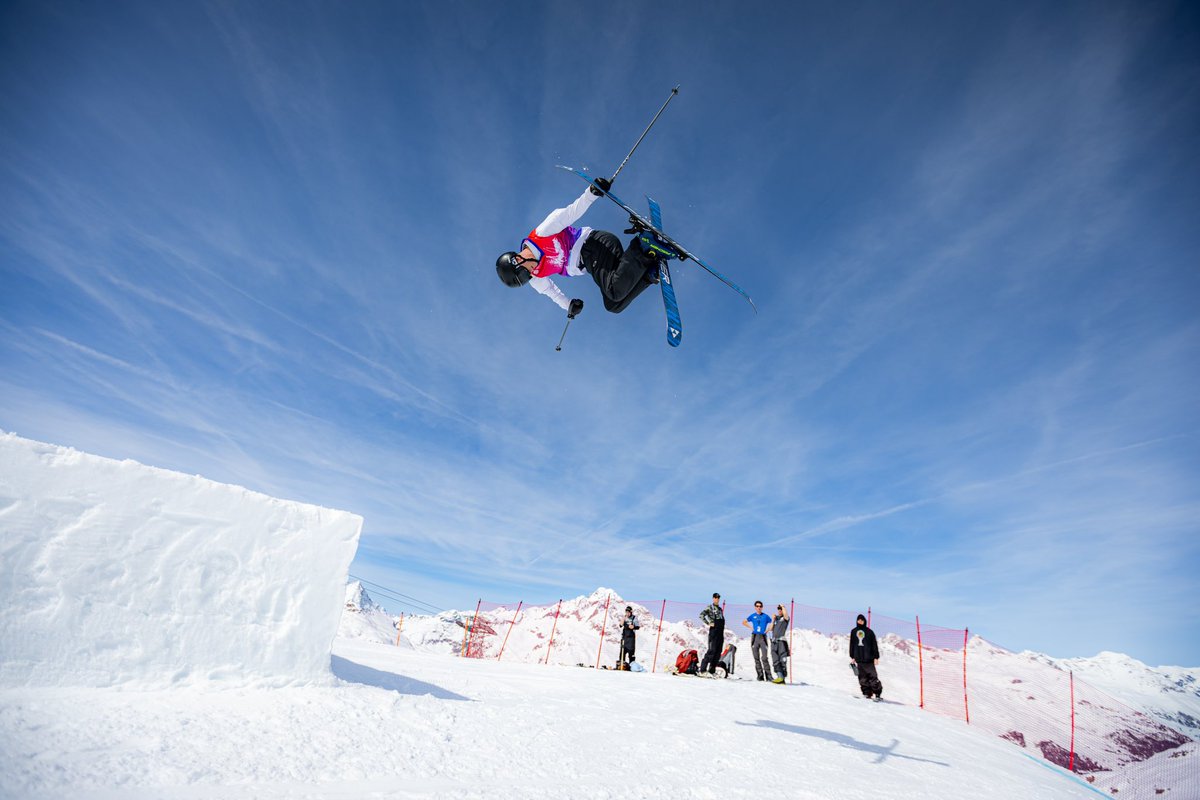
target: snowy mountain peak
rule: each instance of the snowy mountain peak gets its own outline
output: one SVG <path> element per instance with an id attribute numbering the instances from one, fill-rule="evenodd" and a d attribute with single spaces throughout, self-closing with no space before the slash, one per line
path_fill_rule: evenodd
<path id="1" fill-rule="evenodd" d="M 398 622 L 373 600 L 359 581 L 353 581 L 346 585 L 345 606 L 339 626 L 339 635 L 345 638 L 356 639 L 366 639 L 391 644 L 401 644 L 397 634 Z"/>
<path id="2" fill-rule="evenodd" d="M 346 591 L 345 606 L 347 610 L 354 612 L 369 611 L 380 608 L 373 600 L 359 581 L 354 581 L 346 585 Z"/>

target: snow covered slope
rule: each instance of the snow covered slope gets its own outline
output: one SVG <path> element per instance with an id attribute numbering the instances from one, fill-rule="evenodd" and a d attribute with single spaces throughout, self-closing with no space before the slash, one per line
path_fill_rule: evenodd
<path id="1" fill-rule="evenodd" d="M 1037 653 L 1014 653 L 972 636 L 965 653 L 928 647 L 923 650 L 924 685 L 921 680 L 916 642 L 893 634 L 880 636 L 880 673 L 888 700 L 966 721 L 969 712 L 971 735 L 994 737 L 1040 761 L 1076 769 L 1107 790 L 1165 788 L 1185 797 L 1189 786 L 1200 792 L 1200 760 L 1194 740 L 1162 723 L 1190 717 L 1196 697 L 1187 691 L 1156 691 L 1194 684 L 1193 670 L 1164 676 L 1125 656 L 1059 662 Z M 666 619 L 659 636 L 659 609 L 624 600 L 614 591 L 604 589 L 550 606 L 523 607 L 489 606 L 479 613 L 448 611 L 435 616 L 406 618 L 405 630 L 419 650 L 450 655 L 466 654 L 484 660 L 501 660 L 530 663 L 608 665 L 615 659 L 618 639 L 615 617 L 629 603 L 641 621 L 638 643 L 639 660 L 649 669 L 656 659 L 659 672 L 673 663 L 680 649 L 706 650 L 706 632 L 693 618 Z M 799 627 L 792 634 L 794 681 L 849 693 L 858 691 L 848 667 L 847 632 L 828 633 Z M 738 677 L 754 677 L 747 640 L 735 618 L 726 627 L 726 641 L 739 646 Z M 1083 675 L 1100 677 L 1095 688 L 1084 682 Z M 1070 669 L 1077 671 L 1073 707 Z M 464 630 L 473 624 L 476 632 L 468 637 Z M 1188 769 L 1198 774 L 1189 782 Z M 969 685 L 963 685 L 964 666 Z"/>
<path id="2" fill-rule="evenodd" d="M 193 680 L 292 682 L 329 678 L 329 654 L 343 604 L 346 571 L 355 551 L 362 521 L 356 515 L 278 499 L 196 477 L 89 455 L 0 433 L 0 639 L 3 643 L 0 686 L 60 686 L 161 685 Z"/>
<path id="3" fill-rule="evenodd" d="M 358 639 L 335 642 L 333 669 L 344 682 L 336 687 L 310 686 L 222 691 L 198 687 L 138 693 L 75 689 L 0 691 L 0 797 L 220 798 L 464 798 L 584 799 L 788 797 L 803 800 L 916 800 L 969 797 L 973 800 L 1097 798 L 1098 792 L 1073 776 L 1031 760 L 1003 740 L 974 735 L 965 724 L 900 705 L 859 700 L 850 693 L 809 685 L 788 686 L 445 657 Z"/>

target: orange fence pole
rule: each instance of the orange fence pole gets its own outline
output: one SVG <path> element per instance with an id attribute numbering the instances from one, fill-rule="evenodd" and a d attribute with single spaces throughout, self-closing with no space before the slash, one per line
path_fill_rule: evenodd
<path id="1" fill-rule="evenodd" d="M 465 657 L 468 649 L 468 638 L 474 629 L 477 619 L 482 600 L 480 598 L 477 603 L 477 608 L 472 620 L 470 627 L 465 627 L 462 649 L 460 653 L 460 657 Z"/>
<path id="2" fill-rule="evenodd" d="M 524 601 L 519 601 L 518 605 L 513 618 L 510 622 L 510 626 L 502 643 L 497 659 L 499 661 L 502 656 L 505 647 L 522 605 Z"/>
<path id="3" fill-rule="evenodd" d="M 660 623 L 656 640 L 656 646 L 655 653 L 652 665 L 651 673 L 654 673 L 656 667 L 660 641 L 661 641 L 661 635 L 664 623 L 665 613 L 665 605 L 666 601 L 665 598 L 662 602 L 662 608 L 660 612 Z"/>
<path id="4" fill-rule="evenodd" d="M 395 642 L 395 646 L 399 646 L 401 634 L 404 618 L 404 614 L 405 613 L 401 612 L 399 621 L 397 625 L 397 633 Z"/>
<path id="5" fill-rule="evenodd" d="M 608 611 L 611 600 L 611 593 L 606 599 L 604 615 L 603 621 L 600 630 L 600 646 L 598 647 L 598 651 L 595 669 L 599 669 L 601 654 L 604 638 Z"/>
<path id="6" fill-rule="evenodd" d="M 562 599 L 560 599 L 557 605 L 551 633 L 547 648 L 547 655 L 544 663 L 548 665 L 548 663 L 556 629 L 557 621 L 561 608 Z"/>
<path id="7" fill-rule="evenodd" d="M 921 633 L 918 614 L 915 619 L 916 621 L 916 626 L 918 649 L 919 681 L 919 707 L 924 709 L 923 694 L 923 659 Z"/>
<path id="8" fill-rule="evenodd" d="M 470 637 L 475 636 L 475 622 L 479 622 L 479 608 L 484 602 L 481 596 L 478 602 L 475 603 L 475 615 L 470 618 L 470 627 L 463 631 L 462 644 L 462 654 L 465 658 L 470 650 Z"/>

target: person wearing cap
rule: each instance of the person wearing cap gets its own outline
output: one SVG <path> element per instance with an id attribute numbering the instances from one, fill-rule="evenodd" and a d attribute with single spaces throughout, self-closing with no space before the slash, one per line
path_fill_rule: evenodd
<path id="1" fill-rule="evenodd" d="M 721 604 L 721 594 L 713 592 L 712 603 L 704 608 L 699 615 L 700 620 L 708 627 L 708 648 L 701 662 L 699 674 L 715 674 L 715 669 L 720 660 L 724 639 L 725 618 Z"/>
<path id="2" fill-rule="evenodd" d="M 772 618 L 763 611 L 763 603 L 760 599 L 754 603 L 754 613 L 750 614 L 742 623 L 746 627 L 751 628 L 751 651 L 758 682 L 772 680 L 771 670 L 768 660 L 768 653 L 767 630 Z"/>
<path id="3" fill-rule="evenodd" d="M 640 237 L 635 235 L 627 247 L 623 247 L 617 236 L 611 232 L 574 226 L 602 192 L 590 186 L 570 205 L 552 212 L 522 240 L 520 250 L 503 253 L 496 261 L 496 270 L 501 281 L 509 287 L 516 288 L 527 284 L 556 303 L 573 319 L 584 307 L 581 299 L 568 299 L 551 278 L 558 275 L 573 277 L 590 274 L 601 292 L 606 311 L 620 313 L 647 287 L 658 282 L 660 257 L 643 249 Z M 610 181 L 599 177 L 595 182 L 606 191 Z"/>
<path id="4" fill-rule="evenodd" d="M 772 619 L 771 633 L 772 637 L 771 651 L 775 676 L 773 683 L 782 684 L 786 681 L 787 673 L 787 661 L 790 654 L 789 645 L 786 637 L 790 623 L 790 619 L 783 604 L 779 604 L 775 614 Z"/>
<path id="5" fill-rule="evenodd" d="M 620 661 L 617 667 L 626 669 L 634 661 L 636 644 L 636 631 L 641 628 L 631 606 L 627 606 L 621 627 L 622 631 Z"/>
<path id="6" fill-rule="evenodd" d="M 880 655 L 875 633 L 867 626 L 866 616 L 859 614 L 856 619 L 856 627 L 850 632 L 850 654 L 851 662 L 856 668 L 860 689 L 866 698 L 873 698 L 877 701 L 881 699 L 882 685 L 877 673 L 876 667 Z"/>

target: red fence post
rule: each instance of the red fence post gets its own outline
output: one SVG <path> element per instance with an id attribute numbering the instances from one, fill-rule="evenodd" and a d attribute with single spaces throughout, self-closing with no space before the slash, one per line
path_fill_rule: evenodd
<path id="1" fill-rule="evenodd" d="M 915 616 L 918 648 L 919 684 L 919 707 L 924 709 L 923 692 L 924 685 L 923 682 L 923 660 L 921 632 L 919 621 L 919 616 Z"/>
<path id="2" fill-rule="evenodd" d="M 661 640 L 661 635 L 664 623 L 665 613 L 665 605 L 666 601 L 665 598 L 662 602 L 662 608 L 660 612 L 660 623 L 656 640 L 656 646 L 655 653 L 652 665 L 651 673 L 654 673 L 656 666 L 659 649 L 659 645 Z"/>
<path id="3" fill-rule="evenodd" d="M 964 707 L 965 721 L 970 724 L 967 687 L 967 649 L 969 633 L 969 628 L 964 628 L 964 634 L 963 657 L 963 677 L 964 699 Z"/>
<path id="4" fill-rule="evenodd" d="M 602 649 L 605 633 L 605 629 L 608 611 L 611 600 L 611 593 L 606 599 L 603 622 L 600 628 L 600 646 L 599 644 L 595 669 L 599 669 Z"/>
<path id="5" fill-rule="evenodd" d="M 867 627 L 871 627 L 871 608 L 869 605 L 868 609 L 867 620 Z"/>
<path id="6" fill-rule="evenodd" d="M 477 603 L 477 607 L 471 623 L 469 627 L 465 628 L 464 633 L 464 639 L 462 649 L 460 653 L 460 657 L 465 657 L 468 651 L 468 640 L 475 627 L 480 607 L 482 602 L 480 597 Z"/>
<path id="7" fill-rule="evenodd" d="M 560 599 L 557 605 L 551 633 L 547 648 L 547 655 L 544 663 L 548 665 L 550 655 L 550 651 L 552 647 L 558 618 L 560 613 L 562 600 Z"/>
<path id="8" fill-rule="evenodd" d="M 789 621 L 789 626 L 788 657 L 784 663 L 788 670 L 789 680 L 789 685 L 794 685 L 795 659 L 793 655 L 793 651 L 795 624 L 795 617 L 794 610 L 795 602 L 793 597 L 790 602 Z"/>
<path id="9" fill-rule="evenodd" d="M 499 661 L 502 656 L 504 650 L 508 639 L 516 620 L 522 605 L 524 601 L 519 601 L 518 605 L 513 618 L 510 622 L 510 626 L 502 643 L 497 659 Z"/>
<path id="10" fill-rule="evenodd" d="M 1075 709 L 1074 690 L 1073 671 L 1070 672 L 1070 698 L 1071 704 L 1070 719 L 1071 727 L 1070 750 L 1068 771 L 1074 772 L 1073 766 L 1074 754 L 1075 728 Z"/>
<path id="11" fill-rule="evenodd" d="M 395 646 L 399 646 L 404 619 L 404 612 L 401 612 L 397 626 L 397 633 L 396 637 Z"/>

